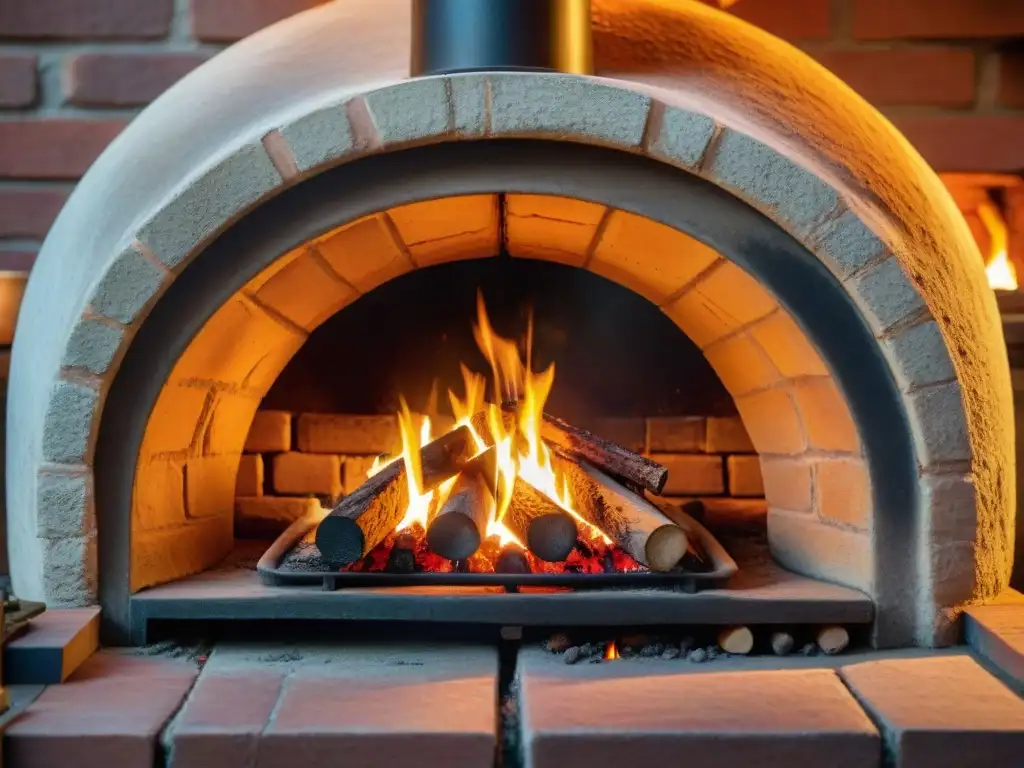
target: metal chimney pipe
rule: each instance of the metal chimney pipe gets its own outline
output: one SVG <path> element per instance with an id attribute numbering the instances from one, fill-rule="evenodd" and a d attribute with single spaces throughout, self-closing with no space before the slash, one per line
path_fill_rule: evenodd
<path id="1" fill-rule="evenodd" d="M 592 46 L 590 0 L 412 0 L 412 76 L 495 70 L 535 70 L 582 74 L 592 74 Z"/>

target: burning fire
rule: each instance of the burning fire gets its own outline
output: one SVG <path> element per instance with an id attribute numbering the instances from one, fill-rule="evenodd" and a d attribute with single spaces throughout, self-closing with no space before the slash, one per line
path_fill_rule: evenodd
<path id="1" fill-rule="evenodd" d="M 612 540 L 580 516 L 574 509 L 567 479 L 556 472 L 547 446 L 540 436 L 544 407 L 554 381 L 554 364 L 538 374 L 531 369 L 532 320 L 527 328 L 525 360 L 515 341 L 498 335 L 489 320 L 482 295 L 478 295 L 477 312 L 474 336 L 492 371 L 493 398 L 489 403 L 486 398 L 487 380 L 463 365 L 461 369 L 465 393 L 462 397 L 451 391 L 447 393 L 455 420 L 455 428 L 466 426 L 474 439 L 477 456 L 493 445 L 496 451 L 498 472 L 496 497 L 490 499 L 486 537 L 500 548 L 510 543 L 524 549 L 524 544 L 501 522 L 510 504 L 517 477 L 534 487 L 575 518 L 584 537 L 609 545 Z M 398 417 L 403 451 L 397 456 L 376 460 L 366 476 L 371 477 L 393 461 L 402 460 L 405 465 L 409 498 L 407 510 L 396 531 L 404 531 L 420 525 L 425 531 L 432 516 L 445 502 L 455 482 L 453 477 L 434 490 L 424 491 L 420 455 L 421 447 L 435 438 L 429 417 L 413 415 L 403 397 Z M 503 414 L 502 403 L 516 402 L 515 417 L 511 424 Z"/>
<path id="2" fill-rule="evenodd" d="M 615 642 L 611 640 L 606 647 L 604 655 L 604 660 L 616 660 L 620 658 L 620 656 Z"/>
<path id="3" fill-rule="evenodd" d="M 991 202 L 986 201 L 980 204 L 977 210 L 978 216 L 988 232 L 991 244 L 990 255 L 986 267 L 986 272 L 990 287 L 995 290 L 1012 291 L 1018 289 L 1018 282 L 1015 267 L 1008 257 L 1007 238 L 1007 227 L 997 207 Z"/>

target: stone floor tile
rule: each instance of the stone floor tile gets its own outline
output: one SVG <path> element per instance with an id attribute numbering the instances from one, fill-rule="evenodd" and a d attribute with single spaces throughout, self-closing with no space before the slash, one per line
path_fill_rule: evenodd
<path id="1" fill-rule="evenodd" d="M 876 729 L 833 671 L 824 669 L 729 671 L 694 671 L 694 665 L 676 661 L 566 666 L 560 659 L 533 648 L 520 652 L 518 674 L 524 763 L 529 768 L 621 768 L 625 766 L 666 765 L 666 755 L 678 755 L 678 764 L 694 768 L 826 766 L 830 768 L 877 768 L 881 760 L 881 743 Z"/>
<path id="2" fill-rule="evenodd" d="M 100 609 L 96 607 L 74 609 L 50 609 L 31 620 L 25 632 L 8 643 L 4 648 L 4 681 L 10 684 L 53 684 L 63 682 L 87 659 L 97 650 L 99 643 L 99 623 Z"/>
<path id="3" fill-rule="evenodd" d="M 192 661 L 142 656 L 106 650 L 93 654 L 64 684 L 47 687 L 10 726 L 5 735 L 5 755 L 11 768 L 53 768 L 57 766 L 73 766 L 77 768 L 151 768 L 155 763 L 157 739 L 161 729 L 179 706 L 199 671 Z"/>
<path id="4" fill-rule="evenodd" d="M 867 662 L 841 668 L 840 675 L 883 732 L 887 751 L 895 768 L 1008 768 L 1024 764 L 1024 702 L 967 655 L 945 657 Z"/>
<path id="5" fill-rule="evenodd" d="M 1024 687 L 1024 604 L 1005 603 L 973 607 L 966 611 L 965 632 L 967 641 L 975 651 L 990 662 L 1004 674 Z"/>

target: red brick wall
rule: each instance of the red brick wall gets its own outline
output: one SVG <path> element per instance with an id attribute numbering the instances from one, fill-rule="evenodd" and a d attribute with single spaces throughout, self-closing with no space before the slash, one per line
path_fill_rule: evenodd
<path id="1" fill-rule="evenodd" d="M 323 0 L 0 0 L 0 269 L 26 269 L 60 205 L 79 176 L 132 115 L 165 88 L 228 43 Z M 801 46 L 888 114 L 939 170 L 1021 172 L 1024 165 L 1024 0 L 738 0 L 729 11 Z"/>

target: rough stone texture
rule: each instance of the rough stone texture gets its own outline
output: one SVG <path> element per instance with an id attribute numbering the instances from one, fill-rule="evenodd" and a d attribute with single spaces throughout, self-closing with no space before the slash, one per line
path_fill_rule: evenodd
<path id="1" fill-rule="evenodd" d="M 824 223 L 813 236 L 817 247 L 813 249 L 838 277 L 847 278 L 872 262 L 881 259 L 887 252 L 885 244 L 855 215 L 847 209 L 839 216 Z"/>
<path id="2" fill-rule="evenodd" d="M 387 88 L 367 94 L 365 99 L 383 144 L 405 143 L 446 133 L 448 126 L 448 104 L 445 92 L 444 78 L 429 78 L 411 82 L 408 87 L 400 89 Z"/>
<path id="3" fill-rule="evenodd" d="M 256 754 L 259 766 L 292 765 L 298 756 L 305 765 L 335 765 L 341 754 L 350 765 L 421 765 L 433 768 L 456 766 L 492 768 L 496 751 L 497 652 L 492 648 L 463 646 L 249 645 L 220 645 L 215 649 L 167 738 L 171 746 L 170 768 L 191 768 L 195 765 L 242 766 Z"/>
<path id="4" fill-rule="evenodd" d="M 1008 766 L 1018 764 L 1024 744 L 1024 702 L 967 656 L 945 657 L 867 662 L 841 668 L 842 678 L 881 729 L 888 749 L 894 756 L 895 768 L 971 768 L 975 766 Z"/>
<path id="5" fill-rule="evenodd" d="M 965 633 L 967 641 L 973 650 L 997 668 L 1000 672 L 1019 686 L 1024 686 L 1024 603 L 1019 602 L 970 607 L 966 610 Z"/>
<path id="6" fill-rule="evenodd" d="M 77 768 L 150 768 L 155 764 L 158 735 L 186 694 L 198 672 L 194 662 L 154 657 L 139 657 L 112 651 L 100 651 L 91 658 L 65 683 L 47 688 L 8 729 L 5 736 L 7 757 L 17 768 L 51 768 L 62 765 L 73 765 Z"/>
<path id="7" fill-rule="evenodd" d="M 66 381 L 59 381 L 52 390 L 42 437 L 43 456 L 46 460 L 58 463 L 83 463 L 91 452 L 90 435 L 98 397 L 96 391 L 86 386 Z"/>
<path id="8" fill-rule="evenodd" d="M 853 587 L 871 594 L 874 580 L 874 556 L 869 538 L 866 534 L 827 525 L 806 514 L 794 514 L 769 506 L 768 517 L 768 535 L 773 555 L 782 565 L 800 573 Z M 817 558 L 815 553 L 828 552 L 828 558 Z"/>
<path id="9" fill-rule="evenodd" d="M 847 282 L 851 294 L 861 307 L 867 320 L 875 332 L 880 334 L 925 307 L 922 297 L 907 278 L 899 262 L 891 257 Z"/>
<path id="10" fill-rule="evenodd" d="M 588 141 L 635 148 L 641 143 L 650 103 L 649 96 L 612 87 L 585 78 L 571 77 L 539 79 L 518 74 L 492 75 L 491 133 L 496 136 L 513 135 L 540 135 L 558 138 L 584 137 Z"/>
<path id="11" fill-rule="evenodd" d="M 72 475 L 56 474 L 41 474 L 38 478 L 38 516 L 39 526 L 38 535 L 42 538 L 57 538 L 83 536 L 92 533 L 95 527 L 95 514 L 92 500 L 91 475 L 84 472 Z"/>
<path id="12" fill-rule="evenodd" d="M 81 607 L 95 604 L 98 583 L 97 566 L 97 555 L 95 533 L 83 536 L 43 539 L 43 584 L 49 607 Z"/>
<path id="13" fill-rule="evenodd" d="M 343 107 L 332 105 L 305 115 L 282 127 L 279 131 L 290 147 L 299 170 L 305 171 L 341 158 L 353 150 L 355 145 L 351 127 Z"/>
<path id="14" fill-rule="evenodd" d="M 735 191 L 761 209 L 772 211 L 774 218 L 786 228 L 805 235 L 835 207 L 837 200 L 836 192 L 813 174 L 754 139 L 736 131 L 725 129 L 706 171 L 718 183 Z"/>
<path id="15" fill-rule="evenodd" d="M 375 456 L 345 456 L 343 460 L 342 472 L 343 480 L 343 489 L 345 494 L 351 493 L 365 482 L 369 471 L 377 457 Z"/>
<path id="16" fill-rule="evenodd" d="M 281 183 L 280 177 L 274 168 L 262 145 L 257 143 L 241 148 L 219 162 L 185 187 L 139 231 L 139 239 L 149 247 L 163 263 L 172 268 L 180 264 L 198 245 L 240 213 Z"/>
<path id="17" fill-rule="evenodd" d="M 647 430 L 648 450 L 655 452 L 703 452 L 705 448 L 705 439 L 710 420 L 697 417 L 655 417 L 647 420 Z M 726 452 L 717 448 L 710 453 Z M 736 422 L 741 424 L 737 418 Z"/>
<path id="18" fill-rule="evenodd" d="M 714 121 L 707 116 L 674 108 L 667 108 L 664 113 L 656 140 L 651 144 L 650 153 L 654 156 L 664 158 L 675 164 L 688 168 L 695 168 L 707 148 L 715 127 Z"/>
<path id="19" fill-rule="evenodd" d="M 67 367 L 83 368 L 94 374 L 101 375 L 107 371 L 122 342 L 124 333 L 121 329 L 96 320 L 82 319 L 74 329 L 65 352 L 63 365 Z"/>
<path id="20" fill-rule="evenodd" d="M 945 462 L 970 460 L 972 453 L 970 436 L 965 419 L 961 388 L 957 381 L 920 390 L 906 398 L 911 424 L 914 431 L 921 464 L 926 467 Z"/>
<path id="21" fill-rule="evenodd" d="M 451 93 L 454 128 L 459 135 L 468 137 L 483 135 L 488 128 L 485 107 L 487 78 L 479 75 L 457 75 L 450 78 L 451 86 Z"/>
<path id="22" fill-rule="evenodd" d="M 393 416 L 357 416 L 305 413 L 300 415 L 298 422 L 298 450 L 308 453 L 362 454 L 375 454 L 401 451 L 401 443 L 397 419 Z"/>
<path id="23" fill-rule="evenodd" d="M 664 765 L 667 755 L 685 756 L 685 765 L 703 768 L 733 765 L 779 766 L 814 765 L 873 768 L 880 764 L 880 741 L 877 731 L 832 670 L 821 669 L 736 671 L 693 671 L 693 666 L 677 661 L 568 666 L 537 648 L 520 651 L 518 666 L 521 723 L 526 764 L 534 768 L 560 768 L 564 766 Z"/>
<path id="24" fill-rule="evenodd" d="M 95 312 L 125 324 L 132 323 L 138 314 L 161 287 L 165 279 L 165 274 L 161 269 L 144 258 L 133 245 L 122 251 L 100 278 L 93 291 L 89 304 Z"/>
<path id="25" fill-rule="evenodd" d="M 333 497 L 340 495 L 342 489 L 341 474 L 341 462 L 337 455 L 289 452 L 276 455 L 273 459 L 273 475 L 274 491 L 283 494 L 323 494 Z"/>
<path id="26" fill-rule="evenodd" d="M 249 429 L 244 448 L 249 452 L 259 453 L 288 451 L 291 447 L 291 414 L 283 411 L 257 410 Z"/>
<path id="27" fill-rule="evenodd" d="M 933 320 L 908 327 L 883 341 L 883 348 L 890 360 L 899 384 L 904 391 L 954 379 L 955 371 L 944 341 L 937 325 Z"/>
<path id="28" fill-rule="evenodd" d="M 716 455 L 652 454 L 651 458 L 668 469 L 669 473 L 663 492 L 667 495 L 697 495 L 706 494 L 715 495 L 725 492 L 722 457 Z"/>
<path id="29" fill-rule="evenodd" d="M 198 519 L 176 527 L 149 531 L 133 531 L 133 543 L 131 555 L 130 589 L 135 591 L 154 585 L 182 578 L 200 572 L 217 564 L 230 552 L 234 544 L 233 519 L 229 505 L 227 513 Z"/>

